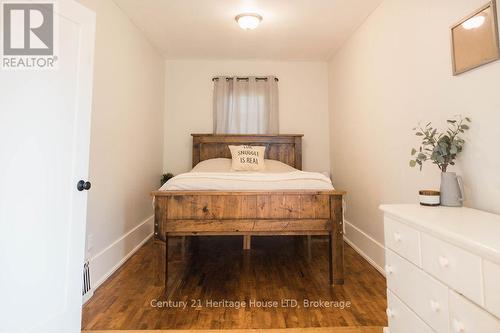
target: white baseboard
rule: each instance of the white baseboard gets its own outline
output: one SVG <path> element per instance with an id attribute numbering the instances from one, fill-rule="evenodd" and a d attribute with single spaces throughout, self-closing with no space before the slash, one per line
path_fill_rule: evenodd
<path id="1" fill-rule="evenodd" d="M 385 276 L 385 272 L 384 268 L 385 264 L 385 246 L 377 241 L 360 229 L 349 222 L 344 220 L 345 230 L 344 239 L 349 245 L 365 259 L 376 269 L 383 275 Z"/>
<path id="2" fill-rule="evenodd" d="M 119 268 L 147 241 L 152 237 L 154 228 L 154 216 L 151 216 L 145 220 L 90 259 L 90 267 L 92 291 L 96 289 L 104 282 Z"/>

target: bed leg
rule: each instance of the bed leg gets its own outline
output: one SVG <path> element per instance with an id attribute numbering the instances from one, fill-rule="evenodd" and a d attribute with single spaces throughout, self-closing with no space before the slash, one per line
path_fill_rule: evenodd
<path id="1" fill-rule="evenodd" d="M 188 240 L 189 242 L 189 249 L 192 254 L 197 254 L 199 250 L 199 241 L 198 236 L 190 236 Z"/>
<path id="2" fill-rule="evenodd" d="M 330 285 L 344 285 L 343 262 L 343 245 L 338 245 L 339 242 L 334 232 L 330 232 L 329 239 L 329 279 Z"/>
<path id="3" fill-rule="evenodd" d="M 329 269 L 330 285 L 340 285 L 344 284 L 343 263 L 343 244 L 342 234 L 340 234 L 340 241 L 339 239 L 339 235 L 334 232 L 330 232 L 329 239 Z"/>
<path id="4" fill-rule="evenodd" d="M 164 243 L 158 239 L 154 239 L 153 243 L 154 247 L 154 254 L 155 252 L 154 258 L 155 280 L 155 286 L 161 287 L 162 283 L 163 265 L 163 253 L 164 253 L 163 249 Z"/>
<path id="5" fill-rule="evenodd" d="M 186 236 L 182 236 L 181 239 L 181 251 L 182 259 L 185 260 L 186 256 Z"/>
<path id="6" fill-rule="evenodd" d="M 251 248 L 251 235 L 243 235 L 243 250 L 250 250 Z"/>
<path id="7" fill-rule="evenodd" d="M 165 282 L 165 294 L 167 294 L 168 276 L 168 264 L 169 248 L 169 244 L 168 233 L 165 233 L 165 274 L 164 278 Z"/>
<path id="8" fill-rule="evenodd" d="M 307 235 L 307 256 L 308 262 L 311 262 L 312 258 L 312 252 L 311 247 L 312 241 L 312 237 L 311 235 Z"/>
<path id="9" fill-rule="evenodd" d="M 335 283 L 333 282 L 334 276 L 334 272 L 333 253 L 333 233 L 331 232 L 329 232 L 328 241 L 328 261 L 329 269 L 328 267 L 329 277 L 329 284 L 332 285 Z"/>
<path id="10" fill-rule="evenodd" d="M 311 259 L 310 250 L 310 242 L 311 236 L 309 235 L 300 235 L 298 236 L 294 236 L 293 238 L 295 251 L 301 256 L 305 258 L 309 263 Z"/>
<path id="11" fill-rule="evenodd" d="M 329 235 L 330 279 L 330 285 L 340 285 L 344 284 L 344 252 L 343 227 L 342 198 L 334 198 L 330 200 L 332 218 L 331 223 L 332 228 Z"/>

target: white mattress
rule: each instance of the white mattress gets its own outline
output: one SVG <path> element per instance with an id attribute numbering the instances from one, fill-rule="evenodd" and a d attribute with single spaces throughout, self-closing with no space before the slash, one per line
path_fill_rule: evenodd
<path id="1" fill-rule="evenodd" d="M 182 190 L 186 191 L 193 190 L 226 190 L 230 191 L 263 190 L 334 190 L 330 179 L 321 173 L 300 171 L 291 167 L 277 164 L 281 162 L 273 161 L 270 163 L 266 163 L 266 169 L 262 172 L 230 171 L 230 159 L 227 163 L 221 159 L 215 159 L 218 161 L 204 161 L 205 164 L 196 166 L 191 172 L 181 174 L 171 179 L 159 189 L 165 191 Z"/>

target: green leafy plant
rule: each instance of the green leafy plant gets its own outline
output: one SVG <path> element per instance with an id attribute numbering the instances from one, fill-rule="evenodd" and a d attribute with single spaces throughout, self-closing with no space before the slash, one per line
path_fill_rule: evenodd
<path id="1" fill-rule="evenodd" d="M 438 129 L 432 126 L 432 123 L 427 123 L 425 127 L 419 126 L 413 128 L 417 137 L 421 138 L 422 142 L 418 149 L 413 148 L 411 152 L 412 158 L 409 163 L 410 167 L 414 167 L 418 166 L 422 171 L 423 163 L 430 159 L 433 164 L 437 165 L 442 172 L 446 172 L 449 165 L 455 165 L 455 160 L 457 156 L 463 149 L 465 141 L 460 135 L 469 130 L 469 126 L 471 119 L 467 117 L 457 116 L 456 118 L 447 120 L 448 128 L 446 132 L 438 133 Z"/>
<path id="2" fill-rule="evenodd" d="M 161 180 L 161 184 L 162 186 L 170 179 L 174 177 L 175 176 L 171 173 L 165 173 L 167 174 L 163 174 Z"/>

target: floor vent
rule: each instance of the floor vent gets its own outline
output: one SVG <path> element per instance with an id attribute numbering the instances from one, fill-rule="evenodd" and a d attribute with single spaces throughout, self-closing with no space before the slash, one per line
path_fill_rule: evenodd
<path id="1" fill-rule="evenodd" d="M 83 276 L 83 284 L 82 293 L 84 301 L 85 302 L 91 295 L 91 289 L 90 270 L 90 266 L 89 268 L 90 263 L 91 262 L 87 261 L 84 263 Z"/>

